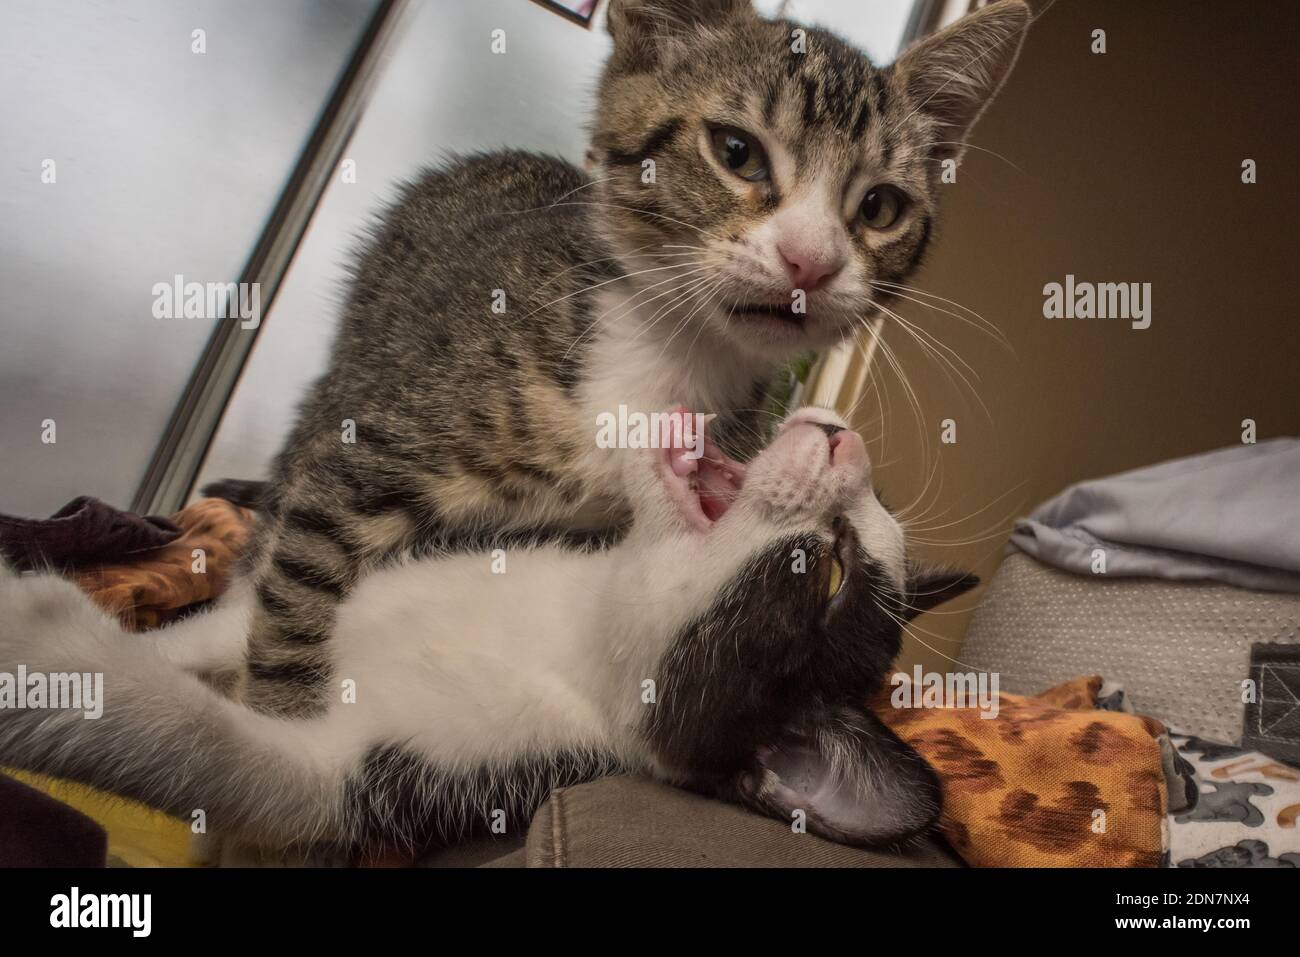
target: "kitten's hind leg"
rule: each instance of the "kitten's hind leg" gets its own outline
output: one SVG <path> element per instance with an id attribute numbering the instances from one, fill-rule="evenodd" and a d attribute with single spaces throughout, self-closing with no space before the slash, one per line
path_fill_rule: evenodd
<path id="1" fill-rule="evenodd" d="M 251 612 L 242 698 L 254 709 L 285 716 L 302 716 L 320 712 L 325 705 L 331 668 L 328 646 L 338 607 L 354 589 L 366 563 L 404 544 L 415 524 L 410 511 L 382 500 L 364 502 L 363 508 L 350 508 L 341 503 L 349 500 L 348 490 L 328 487 L 320 481 L 309 490 L 292 490 L 281 498 L 281 508 L 264 535 L 252 575 Z"/>

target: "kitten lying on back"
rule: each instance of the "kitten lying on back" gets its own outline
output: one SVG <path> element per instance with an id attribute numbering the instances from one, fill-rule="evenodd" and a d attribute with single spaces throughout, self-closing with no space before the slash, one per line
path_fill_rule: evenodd
<path id="1" fill-rule="evenodd" d="M 1019 0 L 998 2 L 925 41 L 883 70 L 828 32 L 760 19 L 745 0 L 612 0 L 607 15 L 615 46 L 600 85 L 593 129 L 594 177 L 553 158 L 515 152 L 478 155 L 435 171 L 408 187 L 383 220 L 358 266 L 328 370 L 310 392 L 274 469 L 265 504 L 269 513 L 252 563 L 245 696 L 257 709 L 289 715 L 322 712 L 339 668 L 330 641 L 337 607 L 378 562 L 407 548 L 470 546 L 485 533 L 620 528 L 630 514 L 618 457 L 594 442 L 596 417 L 624 406 L 644 414 L 679 403 L 720 415 L 718 443 L 740 457 L 762 436 L 765 385 L 781 361 L 841 341 L 895 298 L 887 291 L 917 268 L 932 234 L 944 160 L 959 159 L 967 132 L 1011 68 L 1029 19 Z"/>
<path id="2" fill-rule="evenodd" d="M 580 553 L 549 546 L 509 553 L 505 574 L 495 574 L 486 552 L 432 557 L 375 571 L 340 607 L 331 638 L 337 683 L 324 712 L 309 718 L 273 718 L 218 695 L 194 673 L 221 671 L 238 661 L 252 604 L 246 594 L 153 635 L 127 634 L 68 581 L 52 576 L 19 579 L 0 570 L 0 672 L 103 672 L 106 706 L 98 721 L 73 711 L 0 710 L 0 764 L 68 777 L 130 796 L 185 817 L 202 807 L 212 828 L 268 846 L 419 847 L 487 828 L 503 812 L 508 832 L 520 834 L 552 788 L 621 769 L 646 769 L 674 782 L 787 819 L 801 808 L 812 831 L 847 843 L 888 843 L 928 829 L 940 811 L 938 783 L 927 764 L 863 707 L 897 655 L 902 620 L 973 585 L 971 576 L 917 575 L 905 559 L 902 531 L 873 495 L 863 440 L 827 411 L 808 409 L 790 416 L 773 442 L 746 467 L 729 460 L 709 441 L 705 459 L 689 458 L 693 435 L 679 431 L 668 447 L 623 454 L 636 517 L 627 538 L 607 551 Z"/>

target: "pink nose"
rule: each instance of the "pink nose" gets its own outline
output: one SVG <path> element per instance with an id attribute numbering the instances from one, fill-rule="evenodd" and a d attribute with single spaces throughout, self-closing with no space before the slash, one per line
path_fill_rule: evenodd
<path id="1" fill-rule="evenodd" d="M 839 257 L 830 260 L 812 255 L 797 247 L 778 245 L 778 251 L 783 261 L 789 278 L 794 287 L 808 292 L 814 290 L 838 272 L 844 263 Z"/>

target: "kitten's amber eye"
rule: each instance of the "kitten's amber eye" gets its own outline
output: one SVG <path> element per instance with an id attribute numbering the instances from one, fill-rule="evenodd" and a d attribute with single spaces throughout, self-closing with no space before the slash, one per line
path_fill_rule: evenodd
<path id="1" fill-rule="evenodd" d="M 827 588 L 827 597 L 832 598 L 837 594 L 841 587 L 843 582 L 843 569 L 839 560 L 831 556 L 830 561 L 831 565 Z"/>
<path id="2" fill-rule="evenodd" d="M 715 154 L 720 162 L 730 171 L 741 178 L 753 182 L 765 181 L 769 178 L 767 157 L 757 139 L 750 134 L 733 128 L 721 127 L 712 131 L 711 138 Z"/>
<path id="3" fill-rule="evenodd" d="M 905 204 L 904 198 L 900 191 L 890 185 L 879 185 L 869 190 L 860 205 L 860 215 L 867 226 L 874 229 L 884 229 L 894 224 L 902 214 Z"/>

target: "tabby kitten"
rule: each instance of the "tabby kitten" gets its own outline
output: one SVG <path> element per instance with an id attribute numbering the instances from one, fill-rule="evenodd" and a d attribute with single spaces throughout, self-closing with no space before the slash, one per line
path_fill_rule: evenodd
<path id="1" fill-rule="evenodd" d="M 265 521 L 251 570 L 255 598 L 243 694 L 257 709 L 287 714 L 319 713 L 332 664 L 327 642 L 338 606 L 377 562 L 406 548 L 461 548 L 492 536 L 617 528 L 629 518 L 617 453 L 596 446 L 596 417 L 620 408 L 648 412 L 679 404 L 718 414 L 721 446 L 742 457 L 760 441 L 765 386 L 781 362 L 851 335 L 891 297 L 871 284 L 903 281 L 919 264 L 932 234 L 943 160 L 958 160 L 967 131 L 1007 76 L 1028 25 L 1028 8 L 1018 0 L 997 2 L 919 44 L 884 70 L 829 32 L 761 19 L 744 0 L 612 0 L 607 17 L 615 45 L 599 87 L 593 132 L 594 176 L 554 158 L 519 152 L 476 155 L 435 170 L 408 186 L 380 225 L 358 265 L 328 370 L 311 389 L 273 471 Z"/>

